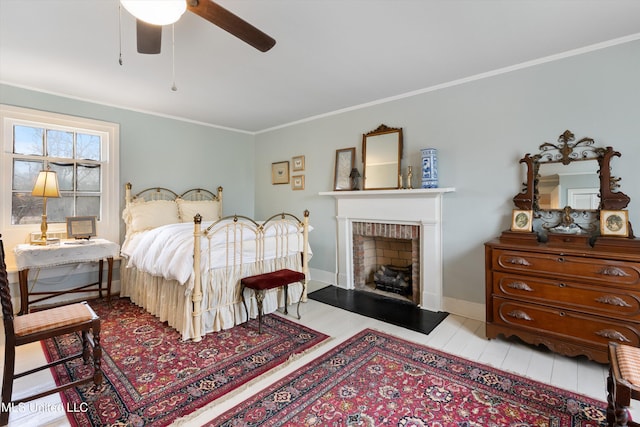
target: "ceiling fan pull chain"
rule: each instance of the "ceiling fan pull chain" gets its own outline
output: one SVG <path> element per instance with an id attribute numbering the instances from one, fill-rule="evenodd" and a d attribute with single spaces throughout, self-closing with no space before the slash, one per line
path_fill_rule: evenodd
<path id="1" fill-rule="evenodd" d="M 118 13 L 118 22 L 119 50 L 119 57 L 118 61 L 121 66 L 123 65 L 122 52 L 122 26 L 121 19 L 122 11 L 122 7 L 121 3 L 117 3 L 119 4 Z"/>
<path id="2" fill-rule="evenodd" d="M 173 83 L 171 89 L 173 92 L 177 91 L 177 87 L 175 81 L 175 24 L 172 24 L 172 73 Z"/>

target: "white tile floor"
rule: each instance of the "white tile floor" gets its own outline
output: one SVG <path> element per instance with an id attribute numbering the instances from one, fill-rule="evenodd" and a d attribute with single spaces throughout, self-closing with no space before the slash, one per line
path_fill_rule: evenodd
<path id="1" fill-rule="evenodd" d="M 228 398 L 224 397 L 192 415 L 188 421 L 178 421 L 174 424 L 198 426 L 215 417 L 275 381 L 290 373 L 365 328 L 373 328 L 459 356 L 535 379 L 542 382 L 601 400 L 606 402 L 606 388 L 607 366 L 588 361 L 583 358 L 568 358 L 514 341 L 501 339 L 487 340 L 484 334 L 484 323 L 450 314 L 431 334 L 426 335 L 398 327 L 332 307 L 315 301 L 310 300 L 301 306 L 302 324 L 329 335 L 332 339 L 272 374 L 267 374 L 245 389 Z M 33 402 L 22 410 L 11 414 L 9 426 L 69 426 L 59 395 L 54 395 Z M 40 343 L 22 347 L 17 357 L 17 369 L 22 370 L 37 363 L 44 363 L 44 357 Z M 43 372 L 36 379 L 20 380 L 14 385 L 14 397 L 51 385 L 54 381 L 48 372 Z M 325 285 L 311 282 L 310 292 Z M 4 344 L 4 337 L 0 335 L 0 343 Z"/>

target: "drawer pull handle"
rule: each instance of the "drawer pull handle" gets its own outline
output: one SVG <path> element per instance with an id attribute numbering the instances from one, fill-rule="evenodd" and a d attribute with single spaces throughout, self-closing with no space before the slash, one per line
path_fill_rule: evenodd
<path id="1" fill-rule="evenodd" d="M 531 263 L 526 260 L 525 258 L 519 257 L 511 257 L 506 259 L 506 262 L 510 264 L 517 265 L 527 266 L 531 266 Z"/>
<path id="2" fill-rule="evenodd" d="M 597 273 L 608 276 L 625 277 L 631 276 L 619 267 L 611 266 L 607 266 Z"/>
<path id="3" fill-rule="evenodd" d="M 512 282 L 507 285 L 507 286 L 513 289 L 527 291 L 532 293 L 533 289 L 523 282 Z"/>
<path id="4" fill-rule="evenodd" d="M 595 334 L 605 338 L 610 339 L 616 340 L 622 342 L 631 342 L 628 338 L 621 333 L 617 331 L 610 329 L 606 329 L 595 332 L 597 333 Z"/>
<path id="5" fill-rule="evenodd" d="M 629 304 L 621 298 L 616 296 L 608 295 L 604 296 L 602 296 L 596 299 L 595 301 L 600 303 L 623 307 L 631 307 L 631 305 Z"/>
<path id="6" fill-rule="evenodd" d="M 514 310 L 510 312 L 509 311 L 508 315 L 515 318 L 529 321 L 533 320 L 528 314 L 523 311 L 519 310 Z"/>
<path id="7" fill-rule="evenodd" d="M 563 257 L 559 257 L 557 260 L 557 262 L 563 263 L 565 262 L 565 258 Z"/>
<path id="8" fill-rule="evenodd" d="M 565 283 L 560 283 L 557 285 L 561 288 L 563 288 L 567 286 Z"/>

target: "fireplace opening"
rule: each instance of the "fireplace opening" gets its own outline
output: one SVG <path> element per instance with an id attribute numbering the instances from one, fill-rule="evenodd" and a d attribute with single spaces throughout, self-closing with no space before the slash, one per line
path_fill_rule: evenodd
<path id="1" fill-rule="evenodd" d="M 382 265 L 373 275 L 373 281 L 375 285 L 375 289 L 390 292 L 404 296 L 410 296 L 412 293 L 412 287 L 411 265 L 404 267 L 397 267 L 393 265 Z"/>
<path id="2" fill-rule="evenodd" d="M 391 224 L 365 223 L 353 222 L 353 235 L 354 285 L 355 289 L 370 291 L 387 296 L 418 304 L 420 300 L 419 277 L 420 272 L 419 241 L 419 227 L 410 225 Z"/>

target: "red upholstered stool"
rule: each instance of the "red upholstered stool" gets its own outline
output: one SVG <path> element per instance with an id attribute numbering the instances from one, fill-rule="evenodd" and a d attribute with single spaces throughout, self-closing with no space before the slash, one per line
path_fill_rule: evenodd
<path id="1" fill-rule="evenodd" d="M 303 294 L 304 296 L 305 277 L 304 273 L 287 269 L 283 269 L 272 272 L 251 276 L 241 279 L 241 294 L 242 300 L 247 316 L 247 322 L 249 319 L 248 309 L 244 297 L 244 289 L 248 288 L 253 290 L 256 297 L 258 308 L 259 334 L 261 332 L 261 328 L 263 309 L 264 291 L 280 287 L 284 287 L 285 295 L 285 302 L 284 313 L 288 314 L 287 306 L 288 304 L 288 285 L 297 282 L 302 282 L 303 288 L 300 298 L 298 302 L 297 314 L 299 320 L 301 318 L 299 309 Z"/>

